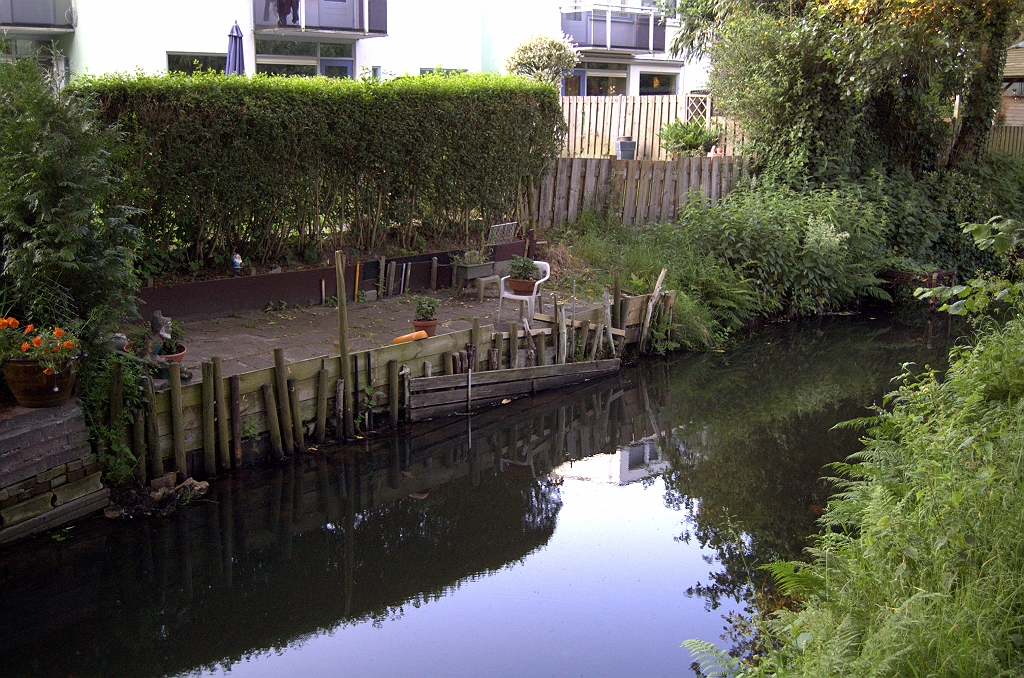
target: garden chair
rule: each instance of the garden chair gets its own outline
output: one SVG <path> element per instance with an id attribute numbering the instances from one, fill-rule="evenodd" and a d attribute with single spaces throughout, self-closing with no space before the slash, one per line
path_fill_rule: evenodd
<path id="1" fill-rule="evenodd" d="M 516 222 L 506 222 L 508 223 L 497 224 L 490 227 L 486 245 L 490 246 L 504 244 L 516 241 L 519 224 Z M 474 279 L 476 287 L 478 303 L 483 303 L 484 291 L 488 285 L 494 285 L 499 288 L 500 271 L 492 275 Z"/>
<path id="2" fill-rule="evenodd" d="M 541 288 L 541 284 L 550 278 L 550 263 L 542 261 L 534 261 L 543 276 L 534 282 L 533 293 L 528 295 L 518 295 L 507 289 L 505 285 L 506 281 L 510 276 L 502 276 L 499 280 L 499 305 L 496 323 L 500 322 L 502 310 L 502 301 L 507 298 L 511 300 L 520 302 L 522 310 L 522 303 L 525 302 L 527 309 L 527 319 L 532 323 L 534 316 L 535 303 L 540 300 Z"/>

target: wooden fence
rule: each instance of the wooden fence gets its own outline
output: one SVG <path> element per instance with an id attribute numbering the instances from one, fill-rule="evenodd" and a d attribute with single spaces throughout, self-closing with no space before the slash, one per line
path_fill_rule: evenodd
<path id="1" fill-rule="evenodd" d="M 712 103 L 710 95 L 692 95 L 678 96 L 659 95 L 655 96 L 614 97 L 588 96 L 578 97 L 561 97 L 562 105 L 568 129 L 563 155 L 567 157 L 593 157 L 606 158 L 616 154 L 615 142 L 619 136 L 628 136 L 637 142 L 636 160 L 669 160 L 670 156 L 661 146 L 660 133 L 661 127 L 678 119 L 684 120 L 701 119 L 707 124 L 716 124 L 723 129 L 723 147 L 726 155 L 736 155 L 744 138 L 734 122 L 713 116 Z"/>
<path id="2" fill-rule="evenodd" d="M 1024 126 L 999 126 L 994 129 L 989 141 L 989 149 L 1003 151 L 1016 156 L 1024 156 Z"/>
<path id="3" fill-rule="evenodd" d="M 539 190 L 537 224 L 543 227 L 576 222 L 581 214 L 588 212 L 620 218 L 627 225 L 673 220 L 679 207 L 691 193 L 697 194 L 710 204 L 715 204 L 732 190 L 740 178 L 749 172 L 747 159 L 733 156 L 713 157 L 685 157 L 667 161 L 636 160 L 630 161 L 590 158 L 559 158 L 543 179 Z"/>

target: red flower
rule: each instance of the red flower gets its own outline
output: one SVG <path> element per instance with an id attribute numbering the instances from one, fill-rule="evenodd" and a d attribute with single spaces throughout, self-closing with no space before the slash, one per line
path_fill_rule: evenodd
<path id="1" fill-rule="evenodd" d="M 36 347 L 39 347 L 42 343 L 42 338 L 38 336 L 35 336 L 31 341 L 32 345 Z"/>
<path id="2" fill-rule="evenodd" d="M 17 328 L 19 325 L 19 321 L 12 317 L 8 317 L 7 320 L 8 327 L 13 328 Z"/>
<path id="3" fill-rule="evenodd" d="M 55 347 L 52 349 L 52 353 L 57 353 L 60 351 L 60 347 L 58 346 L 59 347 Z"/>
<path id="4" fill-rule="evenodd" d="M 74 345 L 72 341 L 64 341 L 63 344 L 64 348 L 68 349 L 72 349 Z"/>
<path id="5" fill-rule="evenodd" d="M 43 373 L 47 375 L 51 375 L 54 374 L 54 370 L 52 368 L 48 368 L 44 370 Z"/>
<path id="6" fill-rule="evenodd" d="M 28 324 L 24 329 L 24 334 L 28 334 L 34 330 L 34 325 L 32 324 Z"/>
<path id="7" fill-rule="evenodd" d="M 0 318 L 0 330 L 5 329 L 8 327 L 8 320 L 5 318 Z"/>
<path id="8" fill-rule="evenodd" d="M 29 345 L 30 346 L 28 342 L 24 342 L 21 346 L 21 352 L 25 352 L 29 349 Z"/>
<path id="9" fill-rule="evenodd" d="M 59 327 L 55 327 L 53 333 L 55 337 L 60 338 L 64 336 L 65 332 L 64 330 Z"/>

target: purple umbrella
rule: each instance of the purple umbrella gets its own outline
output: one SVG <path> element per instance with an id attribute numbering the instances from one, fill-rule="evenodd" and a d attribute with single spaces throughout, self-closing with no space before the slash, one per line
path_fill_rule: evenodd
<path id="1" fill-rule="evenodd" d="M 244 75 L 245 71 L 243 53 L 242 33 L 236 21 L 229 33 L 229 41 L 226 60 L 225 74 L 230 75 Z"/>

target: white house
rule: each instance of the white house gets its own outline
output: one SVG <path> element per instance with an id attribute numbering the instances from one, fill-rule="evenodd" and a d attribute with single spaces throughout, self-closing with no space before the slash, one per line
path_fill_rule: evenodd
<path id="1" fill-rule="evenodd" d="M 673 27 L 657 10 L 652 0 L 609 0 L 599 3 L 547 0 L 220 0 L 0 0 L 0 33 L 9 39 L 8 57 L 28 56 L 54 41 L 72 73 L 147 72 L 193 69 L 196 62 L 207 68 L 223 68 L 230 28 L 236 21 L 242 29 L 246 72 L 344 77 L 413 74 L 435 69 L 502 72 L 507 55 L 522 41 L 534 35 L 567 33 L 581 48 L 584 63 L 565 80 L 564 93 L 593 96 L 629 94 L 682 94 L 705 86 L 706 67 L 671 59 L 665 52 Z"/>

